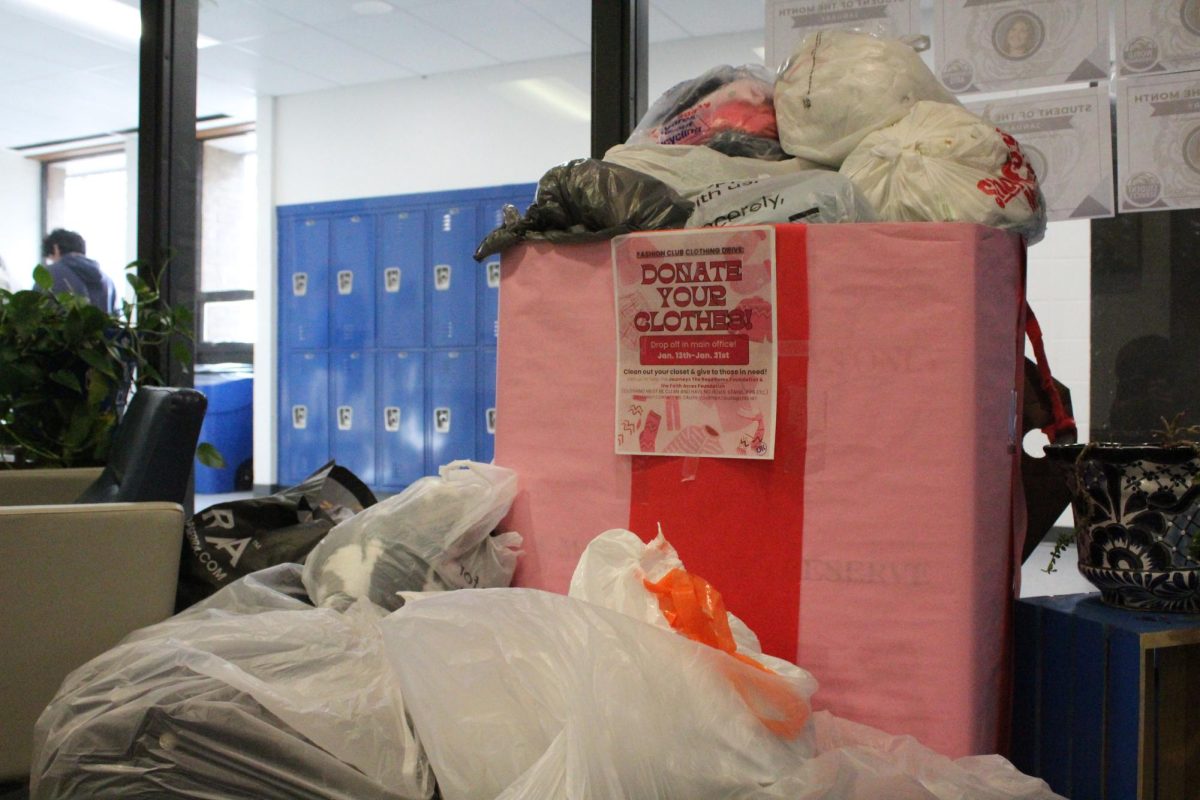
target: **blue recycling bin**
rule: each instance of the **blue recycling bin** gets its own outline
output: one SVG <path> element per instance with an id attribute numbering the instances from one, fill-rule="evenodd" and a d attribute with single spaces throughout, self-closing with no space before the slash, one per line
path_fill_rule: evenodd
<path id="1" fill-rule="evenodd" d="M 208 406 L 198 441 L 213 444 L 223 456 L 226 466 L 217 470 L 195 461 L 195 492 L 202 494 L 226 493 L 235 491 L 236 474 L 240 465 L 251 458 L 253 450 L 252 430 L 253 376 L 251 370 L 243 369 L 198 371 L 195 377 L 195 388 L 207 397 Z"/>

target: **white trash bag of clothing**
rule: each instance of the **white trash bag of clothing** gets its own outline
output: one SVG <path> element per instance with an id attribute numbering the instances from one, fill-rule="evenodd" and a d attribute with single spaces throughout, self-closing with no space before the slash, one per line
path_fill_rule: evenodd
<path id="1" fill-rule="evenodd" d="M 491 535 L 507 512 L 517 492 L 517 473 L 503 467 L 470 461 L 456 461 L 440 468 L 439 475 L 418 479 L 399 494 L 382 501 L 336 526 L 306 557 L 302 582 L 314 602 L 319 606 L 343 609 L 359 598 L 365 598 L 390 611 L 403 605 L 398 592 L 500 587 L 510 584 L 523 538 L 516 531 Z"/>
<path id="2" fill-rule="evenodd" d="M 1015 139 L 960 106 L 921 101 L 897 124 L 866 136 L 840 169 L 862 192 L 884 221 L 953 221 L 974 222 L 1017 231 L 1030 245 L 1042 239 L 1046 224 L 1045 203 L 1034 170 Z"/>
<path id="3" fill-rule="evenodd" d="M 831 30 L 809 34 L 781 69 L 775 87 L 775 102 L 780 141 L 786 152 L 836 169 L 866 135 L 892 124 L 904 116 L 921 99 L 956 104 L 954 96 L 944 89 L 913 48 L 902 40 L 853 31 Z"/>
<path id="4" fill-rule="evenodd" d="M 398 685 L 382 652 L 378 622 L 385 612 L 363 601 L 343 613 L 313 607 L 301 599 L 300 566 L 288 563 L 246 576 L 173 618 L 130 634 L 120 644 L 71 673 L 36 724 L 31 796 L 40 800 L 91 798 L 185 798 L 250 797 L 263 799 L 424 800 L 433 796 L 434 780 L 409 723 Z"/>
<path id="5" fill-rule="evenodd" d="M 836 172 L 825 170 L 805 170 L 790 175 L 713 184 L 694 198 L 695 207 L 687 222 L 689 228 L 797 222 L 808 224 L 866 222 L 875 221 L 877 217 L 870 205 L 850 180 Z"/>
<path id="6" fill-rule="evenodd" d="M 1003 760 L 951 762 L 912 742 L 809 713 L 808 699 L 816 684 L 805 671 L 760 653 L 752 632 L 725 614 L 719 594 L 701 579 L 686 573 L 671 547 L 660 538 L 646 546 L 628 531 L 609 531 L 590 544 L 573 577 L 570 597 L 525 588 L 446 593 L 415 598 L 381 624 L 386 648 L 445 800 L 502 800 L 747 797 L 784 799 L 895 800 L 1048 800 L 1055 797 L 1041 781 L 1022 776 Z"/>
<path id="7" fill-rule="evenodd" d="M 693 200 L 711 184 L 790 174 L 819 166 L 802 159 L 792 158 L 776 161 L 740 156 L 730 156 L 709 147 L 685 145 L 643 144 L 622 144 L 611 147 L 605 154 L 603 160 L 646 174 L 664 183 L 686 199 Z"/>

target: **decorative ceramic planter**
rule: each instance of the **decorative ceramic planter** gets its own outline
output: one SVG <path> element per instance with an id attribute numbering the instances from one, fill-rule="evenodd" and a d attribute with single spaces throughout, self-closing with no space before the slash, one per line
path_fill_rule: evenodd
<path id="1" fill-rule="evenodd" d="M 1063 469 L 1071 492 L 1080 572 L 1101 591 L 1102 599 L 1111 605 L 1138 610 L 1200 613 L 1200 561 L 1195 556 L 1194 541 L 1200 538 L 1200 448 L 1188 445 L 1170 446 L 1095 444 L 1047 445 L 1046 454 Z"/>

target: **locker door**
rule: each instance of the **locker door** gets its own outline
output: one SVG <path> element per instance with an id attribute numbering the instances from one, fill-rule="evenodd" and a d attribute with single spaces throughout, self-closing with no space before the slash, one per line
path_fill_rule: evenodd
<path id="1" fill-rule="evenodd" d="M 280 482 L 286 485 L 295 485 L 329 460 L 328 407 L 328 353 L 295 351 L 280 355 L 283 373 L 280 391 L 279 442 L 278 464 Z"/>
<path id="2" fill-rule="evenodd" d="M 381 487 L 398 490 L 426 474 L 425 456 L 427 417 L 425 406 L 425 355 L 420 351 L 385 351 L 377 354 L 376 454 L 377 480 Z"/>
<path id="3" fill-rule="evenodd" d="M 365 214 L 332 219 L 330 227 L 331 250 L 330 271 L 330 309 L 331 347 L 346 348 L 373 347 L 375 306 L 374 289 L 374 217 Z"/>
<path id="4" fill-rule="evenodd" d="M 430 216 L 430 248 L 429 281 L 430 313 L 428 345 L 433 346 L 470 346 L 476 341 L 476 286 L 480 267 L 472 257 L 477 241 L 476 208 L 470 205 L 434 208 Z"/>
<path id="5" fill-rule="evenodd" d="M 477 353 L 477 396 L 476 405 L 477 437 L 476 460 L 483 462 L 491 462 L 494 456 L 497 364 L 497 352 L 492 349 L 480 349 Z"/>
<path id="6" fill-rule="evenodd" d="M 429 412 L 426 423 L 430 433 L 430 461 L 428 466 L 431 473 L 436 473 L 437 468 L 453 460 L 474 458 L 476 445 L 475 430 L 476 391 L 475 380 L 475 355 L 473 350 L 431 352 L 428 373 L 429 397 Z"/>
<path id="7" fill-rule="evenodd" d="M 481 272 L 477 277 L 477 345 L 495 347 L 497 343 L 498 333 L 498 303 L 501 254 L 493 254 L 476 267 Z M 503 200 L 480 202 L 480 219 L 479 236 L 480 240 L 502 223 Z"/>
<path id="8" fill-rule="evenodd" d="M 374 281 L 376 294 L 377 328 L 376 340 L 379 347 L 398 348 L 420 347 L 424 344 L 425 328 L 425 214 L 420 211 L 400 211 L 381 214 L 378 265 Z"/>
<path id="9" fill-rule="evenodd" d="M 282 348 L 319 349 L 328 346 L 329 223 L 327 219 L 311 218 L 289 218 L 280 221 L 279 291 L 280 305 L 280 340 Z"/>
<path id="10" fill-rule="evenodd" d="M 365 483 L 372 486 L 375 482 L 375 459 L 374 444 L 375 418 L 374 363 L 370 355 L 361 351 L 337 352 L 331 354 L 332 401 L 330 426 L 333 456 L 337 462 L 351 470 Z"/>

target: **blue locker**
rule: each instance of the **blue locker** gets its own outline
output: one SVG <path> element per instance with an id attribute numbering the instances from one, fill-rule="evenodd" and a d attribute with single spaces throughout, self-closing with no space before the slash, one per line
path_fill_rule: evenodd
<path id="1" fill-rule="evenodd" d="M 280 327 L 281 349 L 320 349 L 328 346 L 329 264 L 329 224 L 327 219 L 295 217 L 280 220 L 280 247 L 279 292 L 281 312 Z"/>
<path id="2" fill-rule="evenodd" d="M 431 346 L 461 347 L 476 344 L 476 294 L 480 268 L 472 256 L 477 243 L 476 209 L 474 205 L 463 205 L 436 207 L 430 214 L 429 227 L 430 233 L 429 294 L 429 335 L 427 343 Z"/>
<path id="3" fill-rule="evenodd" d="M 370 485 L 375 483 L 375 468 L 374 447 L 375 423 L 374 359 L 367 353 L 360 351 L 331 353 L 331 447 L 333 456 L 337 462 L 351 470 L 364 482 Z"/>
<path id="4" fill-rule="evenodd" d="M 475 354 L 473 350 L 431 351 L 427 374 L 429 390 L 429 413 L 426 426 L 430 432 L 429 458 L 428 467 L 431 473 L 436 473 L 437 468 L 455 459 L 474 459 L 476 444 L 476 411 Z"/>
<path id="5" fill-rule="evenodd" d="M 375 299 L 374 286 L 374 263 L 375 217 L 364 214 L 334 218 L 330 225 L 331 254 L 330 263 L 330 346 L 337 348 L 360 348 L 373 346 L 374 336 Z"/>
<path id="6" fill-rule="evenodd" d="M 495 441 L 495 423 L 497 376 L 497 354 L 495 350 L 482 349 L 477 352 L 477 398 L 476 402 L 477 436 L 476 460 L 489 463 L 494 457 Z"/>
<path id="7" fill-rule="evenodd" d="M 425 214 L 420 210 L 386 212 L 380 216 L 378 267 L 375 275 L 377 324 L 376 337 L 377 346 L 389 348 L 409 348 L 423 346 L 425 333 Z"/>
<path id="8" fill-rule="evenodd" d="M 286 485 L 295 485 L 329 460 L 328 411 L 328 353 L 294 351 L 282 355 L 283 377 L 280 388 L 279 443 L 279 481 Z"/>
<path id="9" fill-rule="evenodd" d="M 495 347 L 498 339 L 498 308 L 501 254 L 493 254 L 476 267 L 481 271 L 477 278 L 477 342 L 480 346 Z M 502 223 L 502 209 L 506 201 L 497 200 L 480 203 L 480 221 L 479 236 L 480 240 Z"/>
<path id="10" fill-rule="evenodd" d="M 382 486 L 398 490 L 426 474 L 425 458 L 427 418 L 425 403 L 425 354 L 420 351 L 384 351 L 377 354 L 376 454 L 377 482 Z"/>

